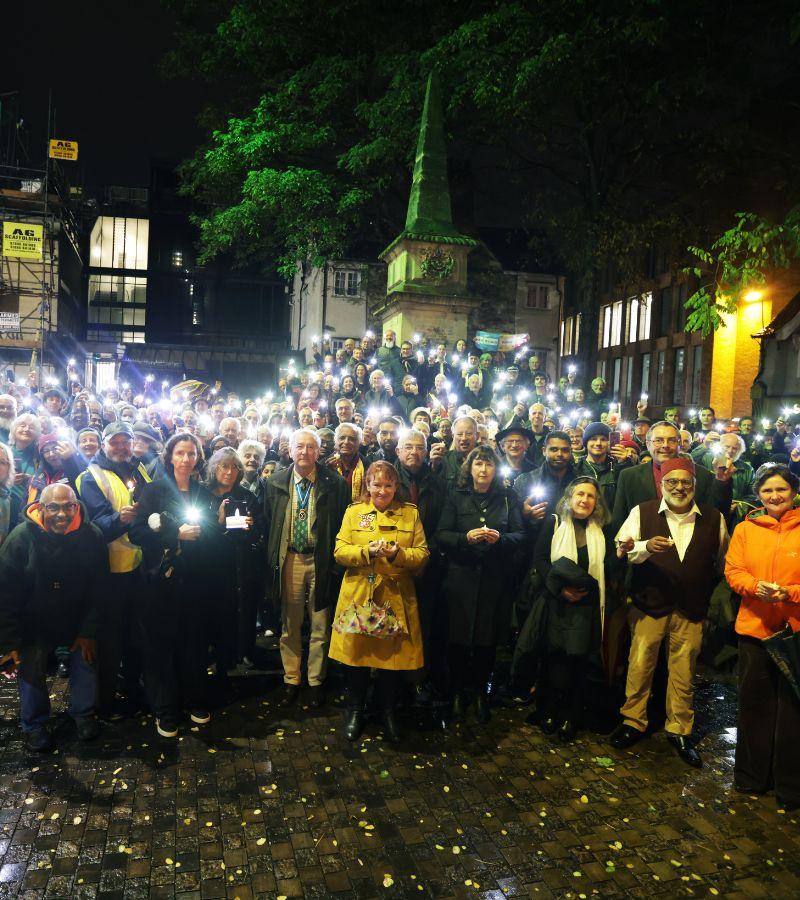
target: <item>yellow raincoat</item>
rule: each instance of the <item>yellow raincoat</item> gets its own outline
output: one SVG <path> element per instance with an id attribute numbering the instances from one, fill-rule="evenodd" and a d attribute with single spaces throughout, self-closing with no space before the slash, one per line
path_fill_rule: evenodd
<path id="1" fill-rule="evenodd" d="M 341 634 L 333 630 L 329 657 L 348 665 L 393 670 L 415 670 L 424 666 L 423 644 L 414 581 L 414 577 L 421 573 L 430 555 L 417 507 L 413 504 L 395 501 L 382 513 L 370 501 L 351 504 L 347 509 L 336 542 L 334 554 L 336 562 L 346 568 L 333 621 L 353 603 L 366 604 L 371 596 L 376 603 L 390 606 L 405 630 L 403 634 L 388 638 L 357 634 Z M 368 546 L 370 541 L 381 539 L 398 543 L 400 548 L 393 562 L 384 559 L 370 560 Z M 367 577 L 374 573 L 376 579 L 371 587 Z"/>

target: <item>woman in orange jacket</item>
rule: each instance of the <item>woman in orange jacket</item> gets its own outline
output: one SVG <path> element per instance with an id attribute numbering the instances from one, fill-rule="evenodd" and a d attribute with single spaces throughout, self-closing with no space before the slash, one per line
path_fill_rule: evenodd
<path id="1" fill-rule="evenodd" d="M 797 748 L 800 744 L 800 705 L 787 680 L 770 658 L 762 643 L 764 639 L 781 630 L 788 624 L 794 632 L 800 630 L 800 509 L 794 506 L 800 480 L 785 465 L 765 464 L 756 473 L 754 489 L 764 508 L 755 510 L 734 530 L 726 560 L 725 576 L 732 590 L 741 595 L 741 604 L 735 625 L 739 637 L 739 707 L 734 782 L 736 789 L 748 793 L 764 793 L 774 787 L 776 798 L 783 808 L 800 807 L 800 769 L 797 765 Z"/>

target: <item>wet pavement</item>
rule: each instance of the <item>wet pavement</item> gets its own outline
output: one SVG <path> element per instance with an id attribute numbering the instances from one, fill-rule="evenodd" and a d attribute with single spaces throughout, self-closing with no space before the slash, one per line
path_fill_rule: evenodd
<path id="1" fill-rule="evenodd" d="M 0 760 L 0 897 L 433 897 L 437 898 L 718 896 L 723 897 L 797 897 L 800 893 L 800 814 L 778 810 L 773 797 L 751 798 L 731 791 L 735 695 L 728 684 L 705 682 L 699 692 L 697 725 L 706 766 L 700 771 L 685 768 L 660 734 L 625 752 L 614 751 L 597 735 L 584 733 L 566 747 L 524 724 L 525 708 L 495 709 L 491 724 L 444 727 L 439 715 L 423 709 L 404 712 L 408 740 L 399 749 L 388 746 L 372 723 L 359 743 L 350 746 L 339 734 L 341 710 L 277 710 L 278 679 L 252 675 L 234 679 L 235 700 L 217 710 L 210 725 L 183 729 L 180 741 L 159 740 L 150 717 L 108 729 L 96 745 L 80 745 L 64 727 L 58 751 L 41 755 L 26 752 L 17 731 L 15 688 L 5 684 L 0 699 L 6 718 Z M 64 682 L 54 684 L 55 708 L 63 707 Z"/>

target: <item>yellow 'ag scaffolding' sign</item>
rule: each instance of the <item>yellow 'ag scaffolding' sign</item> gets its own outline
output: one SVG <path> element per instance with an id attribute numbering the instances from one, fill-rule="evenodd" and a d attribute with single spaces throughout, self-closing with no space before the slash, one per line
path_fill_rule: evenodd
<path id="1" fill-rule="evenodd" d="M 43 256 L 43 225 L 30 223 L 3 222 L 3 235 L 2 248 L 3 256 L 23 259 L 42 260 Z"/>
<path id="2" fill-rule="evenodd" d="M 77 161 L 78 157 L 78 142 L 65 140 L 51 139 L 49 147 L 49 157 L 55 159 Z"/>

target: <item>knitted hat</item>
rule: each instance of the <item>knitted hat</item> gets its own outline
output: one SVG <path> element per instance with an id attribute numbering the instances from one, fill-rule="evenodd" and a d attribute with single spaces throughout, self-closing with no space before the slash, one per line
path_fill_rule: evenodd
<path id="1" fill-rule="evenodd" d="M 40 453 L 47 444 L 59 442 L 60 438 L 57 432 L 54 431 L 50 433 L 41 435 L 38 439 L 37 443 L 37 447 Z"/>
<path id="2" fill-rule="evenodd" d="M 583 439 L 584 443 L 591 439 L 592 437 L 601 436 L 608 438 L 610 437 L 611 429 L 606 425 L 601 422 L 592 422 L 583 429 Z"/>

